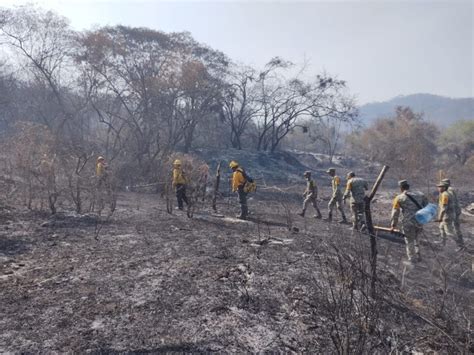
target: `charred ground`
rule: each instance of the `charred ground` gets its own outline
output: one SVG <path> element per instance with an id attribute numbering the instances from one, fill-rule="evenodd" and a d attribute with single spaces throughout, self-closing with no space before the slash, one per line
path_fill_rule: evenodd
<path id="1" fill-rule="evenodd" d="M 1 351 L 26 352 L 158 353 L 163 352 L 249 352 L 268 351 L 303 352 L 343 352 L 438 351 L 447 353 L 472 351 L 471 332 L 474 285 L 471 252 L 454 253 L 454 242 L 442 250 L 432 242 L 437 232 L 435 224 L 427 227 L 421 243 L 423 262 L 414 269 L 407 269 L 403 264 L 405 253 L 403 241 L 395 236 L 385 235 L 378 238 L 378 268 L 377 297 L 369 296 L 369 246 L 367 234 L 351 233 L 348 226 L 295 216 L 301 202 L 298 187 L 282 192 L 275 187 L 261 190 L 248 202 L 253 213 L 251 222 L 233 219 L 237 208 L 235 198 L 227 197 L 220 200 L 219 215 L 213 214 L 206 203 L 200 203 L 192 220 L 183 213 L 167 214 L 164 199 L 155 194 L 123 193 L 119 196 L 117 209 L 112 216 L 79 215 L 60 213 L 55 217 L 3 205 L 0 237 Z M 382 191 L 374 207 L 377 223 L 386 224 L 390 208 L 389 193 Z M 463 228 L 471 251 L 473 218 L 465 213 Z M 323 187 L 321 196 L 328 196 L 329 191 Z M 327 200 L 321 202 L 324 215 Z"/>

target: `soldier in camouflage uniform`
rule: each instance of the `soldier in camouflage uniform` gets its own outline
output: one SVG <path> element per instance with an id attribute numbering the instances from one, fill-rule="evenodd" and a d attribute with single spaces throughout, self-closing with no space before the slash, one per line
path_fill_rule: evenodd
<path id="1" fill-rule="evenodd" d="M 333 208 L 337 206 L 337 208 L 341 213 L 342 219 L 339 223 L 348 223 L 343 209 L 342 202 L 342 192 L 340 188 L 340 178 L 336 174 L 335 168 L 331 168 L 326 171 L 332 178 L 332 196 L 329 202 L 328 206 L 329 212 L 328 217 L 325 221 L 332 221 Z"/>
<path id="2" fill-rule="evenodd" d="M 410 193 L 409 190 L 410 186 L 406 180 L 402 180 L 398 182 L 401 192 L 393 201 L 393 205 L 391 217 L 391 229 L 394 230 L 398 223 L 400 212 L 402 213 L 402 226 L 401 230 L 405 237 L 406 250 L 409 263 L 413 263 L 421 260 L 418 243 L 418 237 L 423 230 L 423 226 L 416 221 L 415 217 L 415 213 L 420 209 L 428 204 L 428 201 L 425 195 L 421 192 L 415 191 Z"/>
<path id="3" fill-rule="evenodd" d="M 448 191 L 449 185 L 443 182 L 437 185 L 439 193 L 439 213 L 438 217 L 439 227 L 443 245 L 446 245 L 446 241 L 448 236 L 455 240 L 458 246 L 458 251 L 464 250 L 464 244 L 462 236 L 457 235 L 454 226 L 454 222 L 456 218 L 456 212 L 455 201 Z"/>
<path id="4" fill-rule="evenodd" d="M 460 226 L 461 206 L 460 208 L 459 201 L 457 195 L 456 190 L 451 186 L 450 179 L 443 179 L 441 182 L 446 184 L 448 186 L 447 191 L 449 195 L 453 202 L 455 211 L 454 219 L 453 226 L 454 224 L 455 235 L 456 235 L 458 239 L 463 240 L 463 238 Z"/>
<path id="5" fill-rule="evenodd" d="M 349 172 L 346 179 L 348 179 L 346 189 L 343 198 L 344 202 L 350 195 L 350 204 L 352 215 L 352 230 L 361 230 L 363 225 L 365 226 L 365 191 L 368 190 L 368 185 L 367 181 L 362 178 L 356 177 L 354 172 Z"/>
<path id="6" fill-rule="evenodd" d="M 311 203 L 317 213 L 314 217 L 319 219 L 323 217 L 322 216 L 317 203 L 318 188 L 313 179 L 311 179 L 311 172 L 307 171 L 304 173 L 304 177 L 307 181 L 307 186 L 305 191 L 303 195 L 305 199 L 304 199 L 302 212 L 298 214 L 303 217 L 304 217 L 307 207 Z"/>

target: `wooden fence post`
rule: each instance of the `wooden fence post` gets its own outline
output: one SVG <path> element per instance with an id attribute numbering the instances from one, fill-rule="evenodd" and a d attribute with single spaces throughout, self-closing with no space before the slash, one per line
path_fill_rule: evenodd
<path id="1" fill-rule="evenodd" d="M 365 206 L 366 226 L 370 237 L 371 253 L 371 261 L 370 259 L 371 267 L 371 294 L 373 298 L 375 295 L 376 272 L 377 264 L 377 244 L 374 226 L 373 225 L 371 211 L 371 202 L 375 195 L 385 175 L 389 168 L 389 166 L 384 166 L 381 171 L 369 195 L 365 197 Z"/>
<path id="2" fill-rule="evenodd" d="M 216 179 L 214 187 L 214 193 L 212 203 L 212 207 L 215 212 L 217 212 L 217 198 L 219 189 L 221 173 L 221 162 L 219 162 L 216 172 Z"/>

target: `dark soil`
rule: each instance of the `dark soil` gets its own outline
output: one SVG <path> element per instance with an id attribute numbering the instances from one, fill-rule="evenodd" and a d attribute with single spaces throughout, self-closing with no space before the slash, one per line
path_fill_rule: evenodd
<path id="1" fill-rule="evenodd" d="M 0 210 L 0 352 L 31 353 L 69 352 L 74 353 L 260 352 L 331 353 L 346 350 L 362 353 L 388 353 L 392 350 L 451 353 L 472 352 L 471 331 L 474 304 L 473 237 L 474 217 L 463 216 L 468 251 L 456 253 L 454 242 L 450 241 L 444 249 L 433 243 L 438 232 L 435 223 L 427 226 L 421 244 L 423 261 L 412 269 L 404 265 L 405 250 L 402 238 L 392 235 L 381 235 L 378 239 L 378 272 L 377 293 L 374 299 L 368 296 L 369 244 L 367 235 L 350 231 L 349 226 L 312 219 L 298 217 L 301 188 L 281 192 L 270 188 L 259 190 L 248 203 L 253 213 L 251 221 L 241 221 L 232 217 L 239 211 L 234 197 L 221 199 L 218 216 L 211 212 L 207 202 L 198 206 L 192 220 L 183 212 L 167 213 L 165 203 L 158 195 L 128 193 L 120 194 L 117 209 L 111 216 L 63 214 L 53 217 L 16 208 Z M 374 207 L 376 224 L 387 225 L 390 212 L 390 192 L 380 193 Z M 321 203 L 323 214 L 327 216 L 327 200 Z M 327 188 L 322 188 L 322 196 L 328 196 Z"/>

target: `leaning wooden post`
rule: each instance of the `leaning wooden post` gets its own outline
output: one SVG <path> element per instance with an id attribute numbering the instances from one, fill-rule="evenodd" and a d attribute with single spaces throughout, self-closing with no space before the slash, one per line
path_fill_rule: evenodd
<path id="1" fill-rule="evenodd" d="M 220 176 L 221 164 L 221 162 L 219 162 L 216 172 L 216 179 L 214 187 L 214 193 L 212 203 L 212 207 L 215 212 L 217 212 L 217 207 L 216 202 L 217 204 L 217 199 L 219 188 L 221 174 Z"/>
<path id="2" fill-rule="evenodd" d="M 373 298 L 375 295 L 376 269 L 377 265 L 377 244 L 374 226 L 373 225 L 371 211 L 371 202 L 375 195 L 385 175 L 389 168 L 389 166 L 384 166 L 381 171 L 369 195 L 365 197 L 365 206 L 366 226 L 369 233 L 370 238 L 371 250 L 371 293 Z"/>

